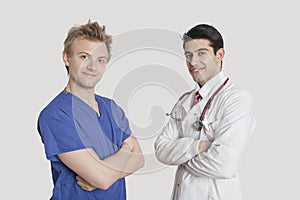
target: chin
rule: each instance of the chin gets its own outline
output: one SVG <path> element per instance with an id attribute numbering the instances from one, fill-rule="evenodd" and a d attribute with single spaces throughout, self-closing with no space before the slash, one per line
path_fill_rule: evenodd
<path id="1" fill-rule="evenodd" d="M 199 82 L 200 81 L 200 77 L 198 76 L 192 76 L 192 77 L 195 82 Z"/>

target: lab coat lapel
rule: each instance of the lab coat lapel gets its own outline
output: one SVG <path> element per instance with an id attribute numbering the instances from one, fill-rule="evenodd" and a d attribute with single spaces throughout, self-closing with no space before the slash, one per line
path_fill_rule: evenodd
<path id="1" fill-rule="evenodd" d="M 192 116 L 193 118 L 193 116 L 192 112 L 191 112 L 193 108 L 191 110 L 191 101 L 192 103 L 194 96 L 194 92 L 195 94 L 194 90 L 193 90 L 184 101 L 182 104 L 182 106 L 186 114 L 183 118 L 184 121 L 191 118 Z"/>

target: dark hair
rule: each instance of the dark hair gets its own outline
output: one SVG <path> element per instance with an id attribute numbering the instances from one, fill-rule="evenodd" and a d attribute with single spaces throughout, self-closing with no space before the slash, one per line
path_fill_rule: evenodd
<path id="1" fill-rule="evenodd" d="M 223 39 L 221 35 L 217 29 L 210 25 L 204 24 L 199 24 L 190 29 L 188 32 L 183 34 L 183 48 L 185 48 L 185 43 L 191 40 L 196 39 L 205 39 L 209 40 L 210 44 L 210 45 L 213 49 L 215 54 L 219 49 L 224 47 L 224 44 Z"/>

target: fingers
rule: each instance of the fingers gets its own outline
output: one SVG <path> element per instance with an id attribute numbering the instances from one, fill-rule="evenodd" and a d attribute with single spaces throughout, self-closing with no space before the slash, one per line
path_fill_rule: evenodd
<path id="1" fill-rule="evenodd" d="M 77 182 L 80 181 L 81 181 L 81 182 L 85 180 L 78 175 L 76 177 Z"/>
<path id="2" fill-rule="evenodd" d="M 91 185 L 87 182 L 81 177 L 77 175 L 76 177 L 77 183 L 82 189 L 88 191 L 92 191 L 96 189 L 97 188 Z"/>
<path id="3" fill-rule="evenodd" d="M 126 143 L 123 142 L 121 148 L 121 150 L 128 152 L 131 152 L 131 150 L 130 146 Z"/>

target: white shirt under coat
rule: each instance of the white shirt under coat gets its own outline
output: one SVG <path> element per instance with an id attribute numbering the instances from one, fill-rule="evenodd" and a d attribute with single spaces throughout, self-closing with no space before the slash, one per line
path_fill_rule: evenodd
<path id="1" fill-rule="evenodd" d="M 171 199 L 174 200 L 242 200 L 242 196 L 240 186 L 238 173 L 239 173 L 241 157 L 244 149 L 255 126 L 254 109 L 254 103 L 251 96 L 245 91 L 235 85 L 229 80 L 227 83 L 215 97 L 205 115 L 201 132 L 196 130 L 192 125 L 198 120 L 202 111 L 208 100 L 217 89 L 221 85 L 225 82 L 226 78 L 222 71 L 210 80 L 201 88 L 197 85 L 191 92 L 187 93 L 177 102 L 172 110 L 171 117 L 161 133 L 155 141 L 155 149 L 158 160 L 167 165 L 178 165 Z M 208 140 L 213 142 L 208 151 L 199 154 L 198 147 L 200 140 Z M 200 92 L 202 99 L 198 104 L 191 108 L 196 90 Z"/>

